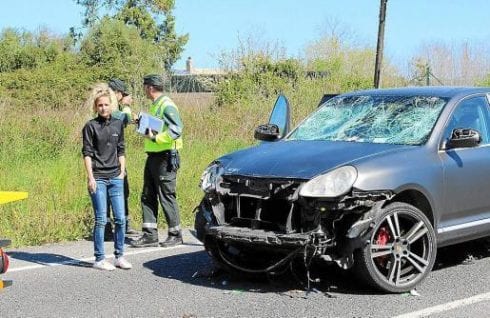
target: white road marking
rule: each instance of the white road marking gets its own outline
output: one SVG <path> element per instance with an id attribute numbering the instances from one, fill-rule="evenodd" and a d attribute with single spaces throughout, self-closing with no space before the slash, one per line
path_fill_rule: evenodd
<path id="1" fill-rule="evenodd" d="M 396 316 L 391 318 L 408 318 L 427 317 L 434 314 L 443 312 L 455 309 L 461 307 L 484 301 L 490 300 L 490 292 L 485 293 L 447 303 L 431 307 L 426 308 L 421 310 L 408 313 Z"/>
<path id="2" fill-rule="evenodd" d="M 91 262 L 95 261 L 95 257 L 94 256 L 78 259 L 72 259 L 67 261 L 55 262 L 50 262 L 42 263 L 14 268 L 9 268 L 7 273 L 23 271 L 42 268 L 45 267 L 61 266 L 64 265 L 77 264 L 83 262 Z M 139 248 L 136 250 L 131 249 L 130 251 L 125 251 L 123 256 L 129 256 L 133 255 L 150 253 L 155 252 L 160 252 L 169 250 L 202 245 L 200 244 L 196 244 L 185 244 L 172 247 L 163 248 L 161 247 L 143 248 Z M 107 255 L 106 258 L 110 259 L 114 257 L 114 255 Z"/>

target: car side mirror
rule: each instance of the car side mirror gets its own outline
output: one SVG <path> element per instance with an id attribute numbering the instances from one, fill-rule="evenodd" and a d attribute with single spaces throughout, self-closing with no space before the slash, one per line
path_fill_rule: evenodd
<path id="1" fill-rule="evenodd" d="M 280 134 L 279 127 L 275 124 L 269 124 L 271 123 L 267 124 L 260 125 L 255 129 L 254 136 L 255 139 L 263 141 L 275 141 L 279 139 L 280 139 Z"/>
<path id="2" fill-rule="evenodd" d="M 464 148 L 475 147 L 479 145 L 481 141 L 481 135 L 477 130 L 473 129 L 457 128 L 452 131 L 451 137 L 447 143 L 447 148 Z"/>

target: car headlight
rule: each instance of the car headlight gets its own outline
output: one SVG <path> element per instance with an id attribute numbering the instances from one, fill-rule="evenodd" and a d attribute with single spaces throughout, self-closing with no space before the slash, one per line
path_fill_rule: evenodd
<path id="1" fill-rule="evenodd" d="M 218 163 L 213 163 L 205 169 L 201 177 L 200 181 L 200 185 L 201 189 L 205 192 L 210 192 L 215 190 L 218 183 L 220 182 L 221 178 L 221 174 L 223 173 L 223 169 L 221 165 Z"/>
<path id="2" fill-rule="evenodd" d="M 300 190 L 299 195 L 305 197 L 337 197 L 348 192 L 352 187 L 357 178 L 357 170 L 352 166 L 343 166 L 327 173 L 316 177 L 304 184 Z"/>

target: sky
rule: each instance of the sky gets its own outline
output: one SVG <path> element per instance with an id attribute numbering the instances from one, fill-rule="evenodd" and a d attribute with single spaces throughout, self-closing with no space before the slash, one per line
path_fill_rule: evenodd
<path id="1" fill-rule="evenodd" d="M 178 69 L 184 69 L 187 57 L 191 57 L 196 68 L 218 68 L 218 56 L 223 52 L 229 52 L 239 46 L 240 42 L 252 37 L 261 43 L 276 43 L 285 49 L 289 57 L 302 57 L 307 46 L 320 38 L 328 29 L 328 25 L 333 25 L 342 30 L 358 44 L 376 48 L 380 0 L 177 0 L 174 11 L 177 32 L 181 34 L 188 33 L 190 37 L 181 58 L 174 67 Z M 384 55 L 398 65 L 405 63 L 420 50 L 421 46 L 434 41 L 452 44 L 467 42 L 471 44 L 480 44 L 490 41 L 489 15 L 490 9 L 490 0 L 388 0 L 385 30 L 385 46 Z M 46 27 L 53 32 L 60 34 L 68 33 L 70 26 L 81 27 L 83 8 L 75 3 L 75 0 L 34 0 L 22 1 L 0 0 L 0 29 L 12 27 L 33 32 L 40 27 Z"/>

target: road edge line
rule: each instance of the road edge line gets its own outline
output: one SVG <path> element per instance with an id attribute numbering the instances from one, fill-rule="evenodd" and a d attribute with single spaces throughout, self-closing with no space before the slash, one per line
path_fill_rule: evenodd
<path id="1" fill-rule="evenodd" d="M 66 265 L 77 264 L 83 262 L 93 262 L 96 258 L 93 256 L 79 259 L 74 258 L 70 260 L 66 261 L 56 262 L 48 262 L 44 263 L 40 262 L 34 265 L 30 265 L 14 268 L 9 268 L 6 274 L 10 273 L 42 268 L 47 267 L 61 266 Z M 197 244 L 184 244 L 176 246 L 164 248 L 160 247 L 145 248 L 141 248 L 136 250 L 132 249 L 124 252 L 124 256 L 128 256 L 149 253 L 159 251 L 165 251 L 184 248 L 187 247 L 200 246 Z M 106 259 L 110 259 L 114 258 L 114 255 L 106 255 Z"/>
<path id="2" fill-rule="evenodd" d="M 408 318 L 427 317 L 430 315 L 447 311 L 476 303 L 487 300 L 490 300 L 490 292 L 486 292 L 488 293 L 479 294 L 471 297 L 458 300 L 442 304 L 416 311 L 399 315 L 392 317 L 393 318 Z"/>

